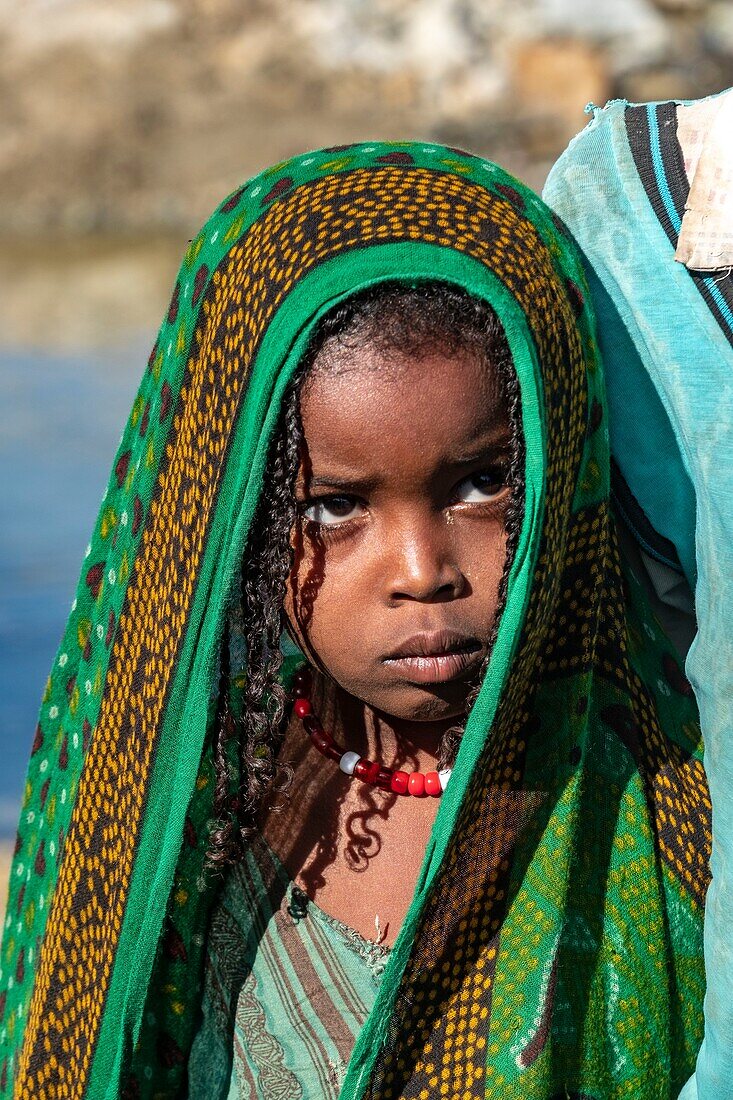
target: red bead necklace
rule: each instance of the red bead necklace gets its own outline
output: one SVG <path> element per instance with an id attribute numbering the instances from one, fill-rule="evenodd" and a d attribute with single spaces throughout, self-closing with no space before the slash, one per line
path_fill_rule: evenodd
<path id="1" fill-rule="evenodd" d="M 313 744 L 321 754 L 337 763 L 343 773 L 354 776 L 371 785 L 396 794 L 404 795 L 440 797 L 451 775 L 451 769 L 436 771 L 408 773 L 404 771 L 392 769 L 362 757 L 356 752 L 342 749 L 322 726 L 318 717 L 314 714 L 309 696 L 311 684 L 310 673 L 307 668 L 301 668 L 295 674 L 293 692 L 295 699 L 293 711 L 300 719 Z"/>

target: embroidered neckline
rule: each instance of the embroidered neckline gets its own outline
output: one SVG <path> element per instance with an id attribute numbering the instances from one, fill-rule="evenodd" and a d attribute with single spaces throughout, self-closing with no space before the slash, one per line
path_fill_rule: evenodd
<path id="1" fill-rule="evenodd" d="M 306 919 L 311 912 L 314 918 L 331 927 L 340 935 L 348 947 L 358 955 L 367 965 L 374 979 L 380 979 L 388 961 L 391 950 L 390 946 L 370 940 L 341 920 L 327 913 L 308 897 L 297 884 L 290 881 L 287 889 L 288 911 L 291 916 L 297 913 L 294 919 Z"/>
<path id="2" fill-rule="evenodd" d="M 368 939 L 346 923 L 326 912 L 301 889 L 292 879 L 279 857 L 261 833 L 257 833 L 250 845 L 250 852 L 257 843 L 268 853 L 285 888 L 281 907 L 295 923 L 311 915 L 322 923 L 334 929 L 341 937 L 347 946 L 365 962 L 375 982 L 380 979 L 389 958 L 391 946 Z"/>

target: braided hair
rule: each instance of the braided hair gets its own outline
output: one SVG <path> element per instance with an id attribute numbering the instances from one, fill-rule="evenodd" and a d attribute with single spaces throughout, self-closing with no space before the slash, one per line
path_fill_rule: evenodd
<path id="1" fill-rule="evenodd" d="M 338 370 L 343 351 L 357 351 L 371 345 L 383 362 L 395 357 L 421 358 L 437 350 L 449 356 L 461 353 L 478 356 L 497 375 L 508 410 L 511 430 L 509 481 L 513 491 L 507 513 L 507 549 L 490 652 L 506 598 L 509 571 L 516 548 L 523 514 L 524 453 L 519 386 L 503 328 L 489 304 L 450 284 L 429 281 L 415 286 L 386 282 L 359 292 L 327 313 L 317 326 L 309 346 L 285 394 L 279 422 L 271 444 L 261 493 L 242 567 L 242 610 L 246 640 L 242 717 L 234 718 L 229 699 L 230 660 L 228 631 L 223 640 L 217 716 L 214 739 L 215 790 L 213 807 L 217 818 L 210 833 L 208 864 L 220 868 L 237 861 L 255 830 L 258 812 L 267 790 L 287 788 L 290 769 L 277 759 L 286 728 L 286 696 L 279 679 L 283 658 L 280 646 L 286 585 L 293 563 L 292 536 L 299 518 L 294 494 L 303 437 L 299 406 L 302 384 L 312 370 Z M 442 735 L 438 763 L 441 768 L 453 764 L 465 723 L 459 723 Z M 484 677 L 485 663 L 468 697 L 466 713 L 471 709 Z"/>

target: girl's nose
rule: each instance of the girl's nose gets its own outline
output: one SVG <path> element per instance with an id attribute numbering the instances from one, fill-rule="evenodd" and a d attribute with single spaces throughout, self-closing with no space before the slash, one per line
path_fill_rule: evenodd
<path id="1" fill-rule="evenodd" d="M 402 600 L 439 601 L 455 599 L 464 591 L 466 580 L 456 560 L 443 524 L 439 522 L 430 524 L 418 523 L 385 534 L 389 544 L 388 555 L 389 565 L 388 582 L 389 598 L 394 603 Z"/>

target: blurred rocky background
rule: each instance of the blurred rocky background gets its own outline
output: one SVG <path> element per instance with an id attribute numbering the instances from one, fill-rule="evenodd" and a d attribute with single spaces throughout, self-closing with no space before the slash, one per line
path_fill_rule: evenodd
<path id="1" fill-rule="evenodd" d="M 583 105 L 616 97 L 638 100 L 701 97 L 733 84 L 733 4 L 727 0 L 0 0 L 0 468 L 3 472 L 0 520 L 0 837 L 12 834 L 42 686 L 69 606 L 83 550 L 125 416 L 185 244 L 221 197 L 258 169 L 307 148 L 365 139 L 416 137 L 464 146 L 497 160 L 539 190 L 551 163 L 584 123 Z"/>
<path id="2" fill-rule="evenodd" d="M 553 159 L 584 123 L 583 106 L 617 96 L 638 100 L 702 96 L 733 83 L 733 4 L 728 0 L 27 0 L 0 0 L 0 236 L 2 240 L 0 320 L 7 339 L 74 346 L 154 324 L 182 245 L 221 197 L 257 169 L 306 148 L 367 138 L 416 136 L 465 146 L 500 161 L 538 189 Z"/>

